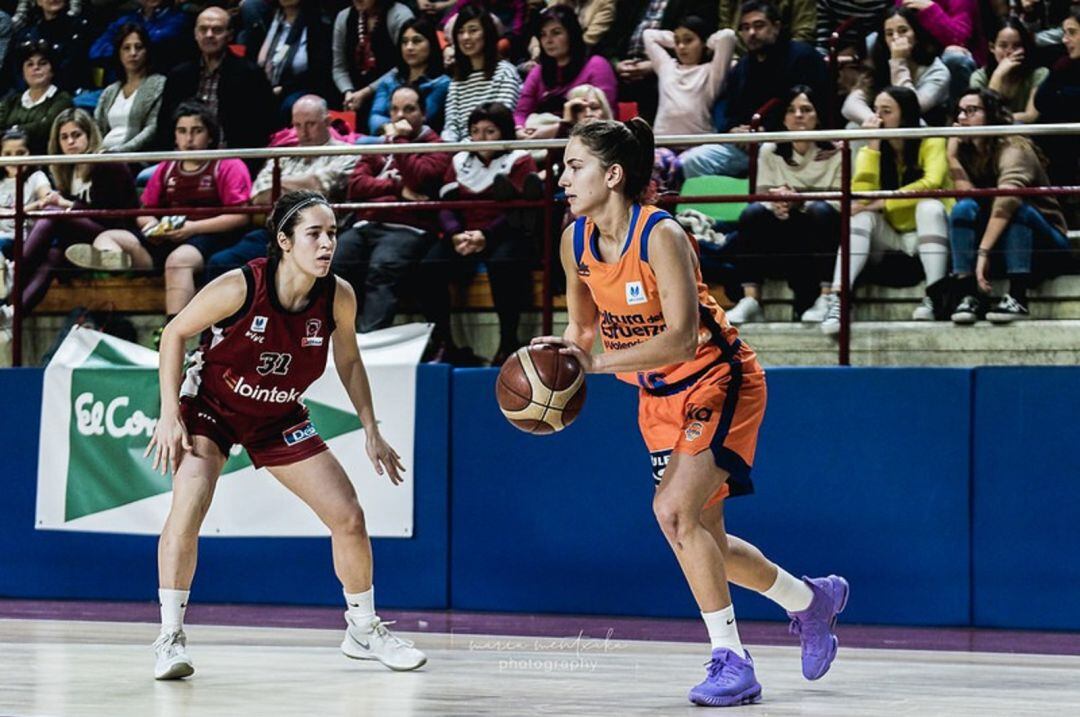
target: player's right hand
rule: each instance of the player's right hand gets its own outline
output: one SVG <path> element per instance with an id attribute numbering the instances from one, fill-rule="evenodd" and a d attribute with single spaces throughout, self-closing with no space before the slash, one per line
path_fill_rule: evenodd
<path id="1" fill-rule="evenodd" d="M 191 440 L 178 414 L 161 415 L 156 424 L 151 438 L 144 453 L 144 458 L 148 457 L 153 449 L 154 453 L 152 469 L 166 475 L 171 467 L 174 478 L 184 452 L 188 452 L 192 450 Z"/>

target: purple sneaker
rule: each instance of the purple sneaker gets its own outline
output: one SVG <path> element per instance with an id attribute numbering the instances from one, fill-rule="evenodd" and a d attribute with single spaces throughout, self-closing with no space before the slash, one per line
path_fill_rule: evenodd
<path id="1" fill-rule="evenodd" d="M 803 580 L 813 591 L 813 599 L 808 608 L 802 611 L 787 613 L 791 619 L 790 633 L 799 635 L 802 652 L 802 669 L 804 677 L 809 680 L 817 680 L 826 674 L 835 658 L 838 648 L 838 639 L 834 633 L 838 614 L 844 610 L 849 596 L 849 585 L 843 577 L 831 575 L 823 578 L 808 578 L 804 576 Z"/>
<path id="2" fill-rule="evenodd" d="M 756 702 L 761 699 L 761 687 L 755 678 L 753 661 L 747 651 L 745 658 L 740 657 L 733 651 L 727 648 L 717 648 L 712 651 L 711 659 L 707 666 L 707 678 L 690 691 L 689 700 L 695 704 L 709 706 L 731 706 Z"/>

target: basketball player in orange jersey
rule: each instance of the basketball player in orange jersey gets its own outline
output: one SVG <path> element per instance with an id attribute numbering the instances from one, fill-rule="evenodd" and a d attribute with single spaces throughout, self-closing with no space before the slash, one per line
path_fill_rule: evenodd
<path id="1" fill-rule="evenodd" d="M 379 476 L 386 473 L 395 485 L 402 483 L 400 458 L 378 432 L 369 383 L 353 331 L 357 303 L 351 286 L 329 271 L 337 239 L 335 214 L 319 192 L 301 190 L 288 193 L 277 202 L 270 217 L 271 237 L 267 258 L 257 259 L 210 282 L 164 329 L 161 341 L 160 376 L 161 412 L 146 453 L 154 452 L 154 468 L 174 472 L 171 509 L 161 534 L 158 555 L 162 629 L 156 643 L 155 679 L 178 679 L 193 673 L 182 622 L 196 565 L 198 534 L 232 444 L 243 444 L 256 468 L 264 465 L 276 479 L 311 507 L 330 530 L 334 568 L 345 592 L 347 629 L 341 648 L 349 658 L 378 660 L 393 670 L 414 670 L 426 662 L 425 654 L 390 633 L 375 613 L 372 582 L 372 554 L 364 517 L 352 483 L 311 422 L 300 396 L 325 371 L 332 338 L 335 367 L 365 429 L 367 453 Z M 211 329 L 210 337 L 194 355 L 181 385 L 185 340 Z"/>
<path id="2" fill-rule="evenodd" d="M 571 212 L 579 218 L 562 233 L 561 257 L 567 278 L 568 326 L 562 337 L 538 337 L 532 343 L 560 345 L 560 352 L 575 356 L 587 373 L 608 373 L 639 387 L 639 426 L 651 456 L 657 488 L 652 510 L 678 561 L 703 616 L 713 646 L 706 679 L 689 691 L 689 699 L 699 705 L 726 706 L 755 702 L 762 696 L 752 660 L 740 642 L 728 581 L 759 592 L 785 608 L 801 641 L 803 675 L 812 681 L 827 673 L 839 643 L 832 630 L 848 598 L 848 582 L 837 576 L 799 580 L 767 559 L 755 546 L 724 531 L 724 499 L 753 492 L 750 473 L 766 401 L 765 375 L 752 349 L 741 340 L 702 281 L 695 243 L 666 211 L 640 204 L 652 172 L 654 143 L 651 127 L 639 118 L 625 124 L 609 120 L 577 125 L 565 151 L 565 170 L 558 184 L 565 189 Z M 590 354 L 598 326 L 605 352 Z"/>

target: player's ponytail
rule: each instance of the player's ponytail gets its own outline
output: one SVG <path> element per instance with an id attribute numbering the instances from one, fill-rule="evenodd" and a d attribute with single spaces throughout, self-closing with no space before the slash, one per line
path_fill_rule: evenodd
<path id="1" fill-rule="evenodd" d="M 319 192 L 312 190 L 294 190 L 281 196 L 275 204 L 267 223 L 267 228 L 270 234 L 267 250 L 268 257 L 278 259 L 282 258 L 282 249 L 277 239 L 278 233 L 283 233 L 286 237 L 291 238 L 300 213 L 303 209 L 319 204 L 328 205 L 326 198 Z"/>
<path id="2" fill-rule="evenodd" d="M 577 137 L 598 158 L 605 169 L 617 164 L 622 167 L 625 179 L 620 188 L 625 197 L 635 202 L 642 201 L 649 186 L 653 168 L 655 143 L 651 126 L 642 118 L 634 118 L 625 123 L 612 120 L 599 120 L 578 124 L 571 133 L 571 137 Z"/>

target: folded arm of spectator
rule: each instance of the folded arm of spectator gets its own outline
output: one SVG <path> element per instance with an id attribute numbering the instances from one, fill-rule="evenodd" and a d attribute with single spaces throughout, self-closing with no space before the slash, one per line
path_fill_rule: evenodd
<path id="1" fill-rule="evenodd" d="M 967 46 L 974 29 L 974 19 L 979 10 L 977 0 L 947 0 L 948 10 L 939 2 L 920 2 L 916 0 L 903 0 L 902 4 L 907 5 L 914 2 L 921 6 L 919 10 L 918 19 L 926 30 L 944 47 L 953 46 Z"/>
<path id="2" fill-rule="evenodd" d="M 950 173 L 946 149 L 946 142 L 944 138 L 936 137 L 924 139 L 920 145 L 919 156 L 919 163 L 923 170 L 923 174 L 918 180 L 903 186 L 899 187 L 897 191 L 920 191 L 942 189 L 949 186 Z M 905 198 L 901 199 L 886 199 L 885 204 L 886 211 L 897 212 L 907 210 L 913 212 L 917 204 L 924 200 L 921 198 Z"/>

